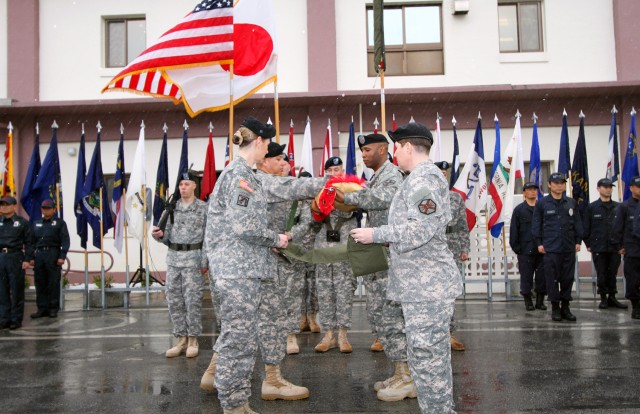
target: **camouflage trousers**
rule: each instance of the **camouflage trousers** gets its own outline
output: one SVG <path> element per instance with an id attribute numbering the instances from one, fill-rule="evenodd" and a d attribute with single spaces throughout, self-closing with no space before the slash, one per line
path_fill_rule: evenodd
<path id="1" fill-rule="evenodd" d="M 466 269 L 466 262 L 459 260 L 456 259 L 455 261 L 460 273 L 460 278 L 461 282 L 464 282 L 464 277 Z M 452 314 L 450 322 L 450 333 L 454 332 L 457 328 L 457 325 L 455 321 L 455 310 Z"/>
<path id="2" fill-rule="evenodd" d="M 377 328 L 377 333 L 380 340 L 383 345 L 384 351 L 388 359 L 393 362 L 407 361 L 407 342 L 405 334 L 405 321 L 402 306 L 400 302 L 385 300 L 382 311 L 380 324 Z"/>
<path id="3" fill-rule="evenodd" d="M 166 277 L 166 297 L 170 316 L 173 328 L 172 332 L 174 336 L 178 337 L 183 336 L 191 336 L 195 337 L 200 335 L 202 330 L 202 325 L 201 316 L 203 277 L 199 268 L 189 268 L 168 266 Z"/>
<path id="4" fill-rule="evenodd" d="M 251 394 L 251 379 L 259 346 L 265 364 L 279 365 L 284 357 L 286 336 L 282 328 L 284 321 L 284 314 L 277 285 L 274 280 L 248 279 L 216 279 L 216 288 L 220 295 L 220 304 L 222 325 L 221 332 L 214 349 L 218 354 L 215 379 L 219 401 L 224 409 L 231 409 L 242 405 L 247 402 Z"/>
<path id="5" fill-rule="evenodd" d="M 319 309 L 318 305 L 318 301 L 316 285 L 315 265 L 306 264 L 306 267 L 304 280 L 305 282 L 303 292 L 303 310 L 307 313 L 313 314 L 317 314 Z"/>
<path id="6" fill-rule="evenodd" d="M 214 314 L 215 320 L 216 325 L 214 327 L 213 332 L 220 333 L 221 328 L 220 305 L 220 295 L 216 287 L 216 281 L 214 276 L 210 274 L 209 277 L 209 284 L 211 295 L 212 306 Z"/>
<path id="7" fill-rule="evenodd" d="M 419 406 L 422 414 L 443 414 L 454 413 L 453 392 L 449 322 L 453 313 L 454 303 L 441 301 L 439 302 L 403 302 L 402 307 L 406 325 L 407 347 L 408 362 L 413 380 L 417 390 Z"/>
<path id="8" fill-rule="evenodd" d="M 343 262 L 328 264 L 316 264 L 316 283 L 318 299 L 319 313 L 319 323 L 322 330 L 324 331 L 341 327 L 349 329 L 351 325 L 352 306 L 354 294 L 356 287 L 356 279 L 353 275 L 349 263 Z"/>
<path id="9" fill-rule="evenodd" d="M 367 317 L 373 333 L 377 333 L 379 327 L 381 323 L 384 301 L 385 303 L 387 280 L 387 272 L 385 271 L 363 276 L 363 281 L 366 291 L 366 301 Z"/>
<path id="10" fill-rule="evenodd" d="M 278 265 L 278 278 L 286 316 L 284 327 L 286 334 L 296 334 L 300 332 L 300 318 L 304 301 L 305 273 L 306 268 L 305 263 L 299 262 L 287 263 L 279 260 Z"/>

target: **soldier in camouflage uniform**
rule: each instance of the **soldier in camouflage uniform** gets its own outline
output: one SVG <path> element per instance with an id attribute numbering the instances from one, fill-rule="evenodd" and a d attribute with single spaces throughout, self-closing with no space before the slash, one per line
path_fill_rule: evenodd
<path id="1" fill-rule="evenodd" d="M 294 399 L 307 398 L 309 394 L 307 388 L 295 386 L 281 377 L 279 364 L 284 356 L 284 341 L 283 334 L 284 309 L 275 307 L 273 297 L 279 293 L 275 279 L 277 258 L 272 248 L 286 248 L 289 237 L 268 228 L 268 203 L 294 199 L 313 198 L 323 186 L 323 182 L 280 177 L 260 180 L 250 167 L 265 157 L 270 140 L 275 134 L 274 127 L 248 117 L 233 137 L 234 144 L 239 145 L 239 156 L 226 167 L 217 182 L 210 200 L 205 240 L 211 275 L 220 296 L 222 325 L 221 333 L 215 345 L 213 358 L 208 370 L 214 367 L 215 385 L 218 390 L 218 397 L 225 413 L 253 413 L 248 404 L 251 388 L 251 377 L 255 362 L 259 336 L 269 340 L 259 340 L 267 376 L 262 384 L 262 399 Z"/>
<path id="2" fill-rule="evenodd" d="M 423 125 L 411 122 L 389 133 L 391 139 L 400 144 L 395 154 L 400 168 L 411 172 L 393 199 L 389 212 L 389 225 L 373 228 L 353 229 L 351 235 L 360 243 L 389 243 L 391 256 L 387 297 L 400 302 L 405 319 L 409 365 L 417 390 L 419 404 L 422 413 L 444 414 L 454 413 L 452 382 L 449 323 L 452 316 L 456 297 L 461 293 L 461 280 L 452 255 L 447 246 L 446 227 L 451 220 L 448 183 L 439 170 L 429 159 L 429 151 L 433 141 L 430 131 Z"/>
<path id="3" fill-rule="evenodd" d="M 349 205 L 355 205 L 367 212 L 367 226 L 376 227 L 387 224 L 388 216 L 388 209 L 397 190 L 402 183 L 403 177 L 399 169 L 387 159 L 388 153 L 388 141 L 384 135 L 374 133 L 366 136 L 359 136 L 357 141 L 361 151 L 364 163 L 367 167 L 374 170 L 374 174 L 369 180 L 366 188 L 362 190 L 345 194 L 338 190 L 336 192 L 336 200 Z M 370 349 L 375 352 L 383 351 L 383 346 L 378 339 L 382 331 L 381 320 L 387 282 L 387 270 L 362 277 L 366 290 L 366 300 L 367 316 L 373 332 L 377 335 L 373 344 Z"/>
<path id="4" fill-rule="evenodd" d="M 347 338 L 347 332 L 351 326 L 352 304 L 357 282 L 348 262 L 336 262 L 336 263 L 316 265 L 316 281 L 319 309 L 319 323 L 321 328 L 325 333 L 323 339 L 314 348 L 316 352 L 326 352 L 331 349 L 339 346 L 340 351 L 344 353 L 352 353 L 352 347 Z M 355 213 L 334 209 L 325 220 L 322 228 L 317 234 L 314 245 L 316 249 L 347 243 L 349 231 L 357 226 Z M 343 163 L 339 157 L 331 157 L 325 163 L 325 175 L 330 176 L 344 174 Z M 338 339 L 334 336 L 338 329 Z"/>
<path id="5" fill-rule="evenodd" d="M 446 231 L 447 235 L 447 244 L 454 257 L 457 266 L 459 270 L 461 283 L 463 282 L 466 267 L 465 262 L 469 259 L 470 243 L 470 234 L 467 222 L 465 203 L 459 193 L 450 190 L 449 197 L 452 215 L 452 220 L 447 227 Z M 455 317 L 452 317 L 450 327 L 451 337 L 451 349 L 457 351 L 464 351 L 465 347 L 463 343 L 456 339 L 453 335 L 453 331 L 455 331 Z M 440 168 L 445 178 L 447 170 L 450 166 L 448 162 L 442 161 L 434 164 Z"/>
<path id="6" fill-rule="evenodd" d="M 203 274 L 207 272 L 207 258 L 202 249 L 206 222 L 207 204 L 195 197 L 196 184 L 194 175 L 189 172 L 182 172 L 179 187 L 181 198 L 176 204 L 173 220 L 169 220 L 164 232 L 158 227 L 152 228 L 152 236 L 157 240 L 168 246 L 167 260 L 166 293 L 170 316 L 173 326 L 173 335 L 178 338 L 178 344 L 166 351 L 166 357 L 176 357 L 186 352 L 187 358 L 198 356 L 199 348 L 197 338 L 202 332 L 201 312 L 203 279 Z"/>

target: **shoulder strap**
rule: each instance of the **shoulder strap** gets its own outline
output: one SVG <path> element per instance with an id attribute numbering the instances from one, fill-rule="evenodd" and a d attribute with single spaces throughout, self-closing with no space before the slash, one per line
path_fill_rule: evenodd
<path id="1" fill-rule="evenodd" d="M 298 200 L 295 200 L 292 204 L 288 217 L 287 223 L 286 225 L 285 232 L 289 232 L 292 228 L 294 224 L 298 205 Z"/>

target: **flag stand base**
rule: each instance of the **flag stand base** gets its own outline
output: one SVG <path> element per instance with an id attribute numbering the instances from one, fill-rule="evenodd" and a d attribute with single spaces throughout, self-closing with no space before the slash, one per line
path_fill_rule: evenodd
<path id="1" fill-rule="evenodd" d="M 142 284 L 146 283 L 146 279 L 147 271 L 143 266 L 142 259 L 142 248 L 140 248 L 140 264 L 139 266 L 129 281 L 130 286 L 134 286 L 138 283 Z M 156 283 L 162 286 L 166 285 L 161 281 L 157 279 L 149 272 L 149 283 Z"/>

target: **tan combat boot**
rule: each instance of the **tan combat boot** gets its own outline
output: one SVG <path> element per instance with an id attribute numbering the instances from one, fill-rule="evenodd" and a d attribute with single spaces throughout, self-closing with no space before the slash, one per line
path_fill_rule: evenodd
<path id="1" fill-rule="evenodd" d="M 280 365 L 265 365 L 265 369 L 266 377 L 262 384 L 261 398 L 264 400 L 274 400 L 278 399 L 285 400 L 297 400 L 304 399 L 309 397 L 309 390 L 305 387 L 297 386 L 285 380 L 280 373 Z"/>
<path id="2" fill-rule="evenodd" d="M 168 350 L 167 350 L 165 354 L 167 358 L 171 358 L 179 356 L 187 350 L 187 337 L 178 337 L 178 343 L 173 347 Z"/>
<path id="3" fill-rule="evenodd" d="M 298 346 L 296 334 L 288 334 L 287 339 L 286 351 L 288 355 L 294 354 L 298 354 L 299 352 L 299 346 Z"/>
<path id="4" fill-rule="evenodd" d="M 300 332 L 310 331 L 308 330 L 310 330 L 309 321 L 308 321 L 306 312 L 302 312 L 301 314 L 300 327 Z"/>
<path id="5" fill-rule="evenodd" d="M 384 349 L 382 344 L 379 340 L 377 336 L 373 344 L 371 345 L 370 350 L 373 352 L 382 352 Z"/>
<path id="6" fill-rule="evenodd" d="M 320 343 L 315 346 L 315 351 L 323 353 L 338 346 L 337 340 L 336 340 L 333 329 L 328 329 Z"/>
<path id="7" fill-rule="evenodd" d="M 455 351 L 465 351 L 465 347 L 464 344 L 459 341 L 452 335 L 451 334 L 450 341 L 451 349 Z"/>
<path id="8" fill-rule="evenodd" d="M 388 385 L 377 392 L 377 398 L 380 400 L 389 402 L 400 401 L 406 398 L 417 398 L 417 391 L 414 383 L 411 378 L 408 366 L 406 362 L 402 362 L 400 363 L 396 363 L 396 374 L 394 374 L 395 379 L 392 380 Z M 400 373 L 402 375 L 395 376 Z"/>
<path id="9" fill-rule="evenodd" d="M 316 314 L 307 314 L 307 317 L 309 324 L 310 329 L 312 333 L 320 333 L 321 331 L 320 327 L 317 322 L 316 318 Z"/>
<path id="10" fill-rule="evenodd" d="M 213 392 L 216 390 L 214 382 L 217 359 L 218 353 L 214 352 L 210 363 L 208 367 L 205 371 L 201 379 L 200 388 L 208 392 Z"/>
<path id="11" fill-rule="evenodd" d="M 257 412 L 253 411 L 250 407 L 248 402 L 243 405 L 232 409 L 223 409 L 223 413 L 226 414 L 258 414 Z"/>
<path id="12" fill-rule="evenodd" d="M 350 353 L 354 350 L 353 349 L 347 338 L 347 329 L 343 327 L 339 328 L 338 345 L 339 343 L 340 352 L 345 353 Z"/>
<path id="13" fill-rule="evenodd" d="M 374 390 L 378 391 L 385 388 L 398 379 L 401 379 L 403 375 L 407 374 L 408 376 L 409 370 L 408 363 L 405 361 L 401 361 L 399 362 L 395 362 L 394 374 L 388 378 L 383 381 L 379 381 L 374 384 Z"/>
<path id="14" fill-rule="evenodd" d="M 198 356 L 199 350 L 199 345 L 197 339 L 197 337 L 188 337 L 188 346 L 186 352 L 186 357 L 188 358 L 192 358 Z"/>

